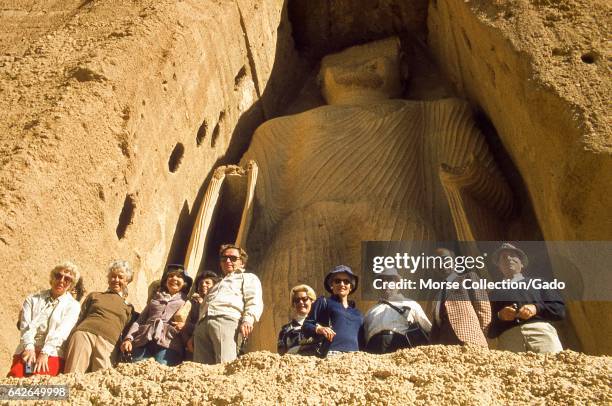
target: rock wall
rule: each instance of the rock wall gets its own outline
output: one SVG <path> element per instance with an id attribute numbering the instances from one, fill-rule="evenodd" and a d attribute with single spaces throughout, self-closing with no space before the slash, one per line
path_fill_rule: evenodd
<path id="1" fill-rule="evenodd" d="M 103 0 L 92 2 L 14 2 L 4 6 L 0 14 L 1 37 L 0 68 L 0 260 L 5 270 L 0 287 L 4 297 L 0 318 L 8 327 L 0 331 L 0 363 L 5 369 L 19 337 L 14 326 L 21 303 L 28 293 L 48 287 L 48 272 L 61 259 L 72 259 L 81 267 L 87 290 L 105 289 L 105 266 L 114 258 L 127 258 L 136 272 L 129 297 L 139 308 L 145 303 L 148 283 L 159 276 L 167 261 L 182 261 L 195 213 L 213 166 L 238 159 L 256 125 L 278 113 L 299 86 L 300 71 L 304 65 L 295 54 L 284 1 L 163 1 L 141 0 L 130 2 Z"/>
<path id="2" fill-rule="evenodd" d="M 609 111 L 604 100 L 610 93 L 609 67 L 610 45 L 604 41 L 610 37 L 610 28 L 603 22 L 610 11 L 610 6 L 598 1 L 573 1 L 560 3 L 551 1 L 483 1 L 461 2 L 439 0 L 431 2 L 428 15 L 428 44 L 440 67 L 461 93 L 483 109 L 494 125 L 502 143 L 524 180 L 545 240 L 612 240 L 612 218 L 609 214 L 612 207 L 612 136 Z M 570 315 L 584 351 L 611 354 L 612 315 L 610 302 L 570 304 Z M 577 258 L 568 252 L 562 252 L 568 269 L 555 269 L 556 273 L 567 274 L 588 267 L 586 258 Z M 583 281 L 585 292 L 597 288 L 602 279 L 594 275 Z"/>
<path id="3" fill-rule="evenodd" d="M 289 13 L 294 31 L 294 36 L 298 49 L 313 57 L 319 58 L 353 45 L 400 34 L 404 36 L 419 37 L 424 37 L 427 30 L 426 23 L 428 0 L 292 0 L 289 4 Z"/>

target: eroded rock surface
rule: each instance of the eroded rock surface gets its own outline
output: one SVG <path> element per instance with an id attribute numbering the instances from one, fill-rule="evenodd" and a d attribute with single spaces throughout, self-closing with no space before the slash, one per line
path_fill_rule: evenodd
<path id="1" fill-rule="evenodd" d="M 130 299 L 141 309 L 146 299 L 148 283 L 159 277 L 166 262 L 183 261 L 196 209 L 203 196 L 207 177 L 216 164 L 237 161 L 254 128 L 266 117 L 273 117 L 291 96 L 302 68 L 293 46 L 283 1 L 124 1 L 114 0 L 63 2 L 41 0 L 36 2 L 4 2 L 0 11 L 0 237 L 0 261 L 11 276 L 0 281 L 3 303 L 0 319 L 10 327 L 0 330 L 0 369 L 8 369 L 9 358 L 17 343 L 16 317 L 26 294 L 48 287 L 49 270 L 62 259 L 71 259 L 81 267 L 87 290 L 105 289 L 105 267 L 114 258 L 128 259 L 135 271 L 135 280 L 130 286 Z"/>
<path id="2" fill-rule="evenodd" d="M 610 109 L 606 100 L 612 92 L 609 59 L 611 55 L 609 14 L 612 10 L 609 2 L 580 0 L 564 2 L 529 0 L 471 1 L 462 2 L 440 0 L 430 2 L 428 18 L 428 45 L 438 61 L 440 67 L 461 93 L 483 109 L 494 125 L 501 141 L 524 181 L 545 240 L 612 240 L 612 218 L 609 214 L 612 207 L 612 131 Z M 570 303 L 571 318 L 584 350 L 593 353 L 612 353 L 612 305 L 608 302 Z M 589 269 L 588 258 L 582 258 L 571 252 L 554 252 L 559 259 L 554 264 L 556 273 L 570 277 L 577 269 Z M 594 275 L 583 281 L 576 279 L 572 283 L 585 285 L 584 292 L 601 287 L 601 280 Z"/>

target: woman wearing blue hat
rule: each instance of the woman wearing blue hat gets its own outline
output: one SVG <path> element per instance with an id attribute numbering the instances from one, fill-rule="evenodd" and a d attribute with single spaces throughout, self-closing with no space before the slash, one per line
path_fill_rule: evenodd
<path id="1" fill-rule="evenodd" d="M 192 278 L 185 274 L 183 265 L 169 265 L 162 277 L 159 290 L 155 293 L 136 321 L 132 325 L 128 331 L 121 346 L 121 351 L 125 354 L 131 354 L 133 363 L 151 357 L 161 364 L 172 366 L 179 364 L 183 357 L 183 349 L 185 345 L 182 337 L 179 333 L 184 324 L 172 321 L 172 317 L 185 304 L 192 282 Z"/>
<path id="2" fill-rule="evenodd" d="M 322 341 L 319 351 L 319 356 L 331 356 L 346 352 L 360 351 L 363 341 L 363 315 L 355 306 L 354 301 L 347 299 L 357 288 L 359 279 L 352 271 L 350 267 L 343 265 L 338 265 L 327 274 L 324 281 L 325 289 L 331 293 L 330 297 L 319 297 L 314 303 L 310 312 L 305 321 L 302 329 L 306 336 L 315 336 L 320 337 Z"/>

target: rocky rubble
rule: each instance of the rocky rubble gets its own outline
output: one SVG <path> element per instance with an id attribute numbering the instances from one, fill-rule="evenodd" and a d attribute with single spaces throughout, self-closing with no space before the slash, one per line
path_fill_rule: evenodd
<path id="1" fill-rule="evenodd" d="M 187 362 L 175 368 L 161 366 L 150 360 L 136 364 L 121 364 L 118 368 L 89 374 L 70 374 L 53 378 L 37 377 L 31 380 L 3 379 L 1 384 L 35 383 L 66 384 L 70 386 L 70 404 L 118 404 L 127 405 L 150 404 L 216 404 L 255 404 L 259 405 L 288 404 L 329 405 L 338 404 L 372 405 L 407 404 L 427 405 L 438 404 L 471 405 L 544 404 L 548 405 L 607 404 L 612 402 L 610 357 L 596 357 L 568 351 L 554 355 L 520 354 L 469 347 L 439 345 L 400 351 L 393 354 L 378 356 L 363 353 L 349 354 L 326 360 L 311 357 L 281 356 L 267 352 L 250 353 L 231 363 L 209 366 Z"/>

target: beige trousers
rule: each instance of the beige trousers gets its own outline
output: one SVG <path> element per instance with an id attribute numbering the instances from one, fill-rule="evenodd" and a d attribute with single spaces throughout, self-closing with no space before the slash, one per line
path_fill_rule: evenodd
<path id="1" fill-rule="evenodd" d="M 207 317 L 202 320 L 196 325 L 194 333 L 194 354 L 193 358 L 194 362 L 209 364 L 215 364 L 232 361 L 237 358 L 238 321 L 227 317 L 220 316 L 216 317 Z"/>
<path id="2" fill-rule="evenodd" d="M 531 351 L 537 353 L 554 353 L 562 351 L 563 349 L 556 330 L 549 322 L 534 322 L 516 326 L 503 332 L 498 339 L 498 349 L 502 350 L 506 350 L 514 352 L 522 352 Z"/>
<path id="3" fill-rule="evenodd" d="M 102 369 L 112 368 L 111 356 L 115 346 L 107 340 L 98 335 L 88 332 L 80 331 L 76 331 L 70 339 L 66 353 L 64 373 L 77 372 L 85 373 L 89 370 L 93 372 Z"/>

